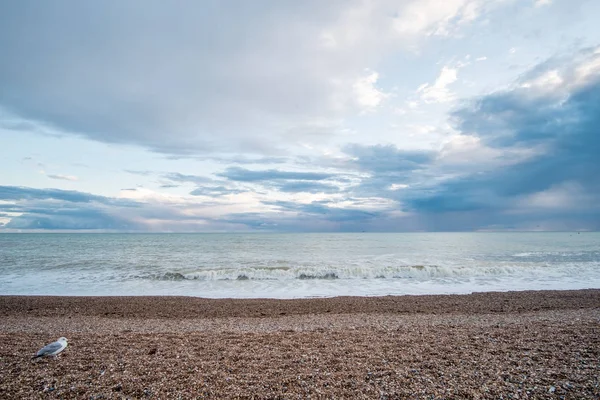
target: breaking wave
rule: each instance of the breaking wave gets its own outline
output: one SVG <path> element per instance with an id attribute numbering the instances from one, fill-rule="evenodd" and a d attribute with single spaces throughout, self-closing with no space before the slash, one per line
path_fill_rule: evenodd
<path id="1" fill-rule="evenodd" d="M 144 279 L 166 281 L 182 281 L 187 280 L 210 281 L 233 280 L 241 281 L 250 280 L 325 280 L 348 279 L 408 279 L 419 280 L 463 278 L 476 277 L 498 277 L 514 275 L 522 276 L 536 273 L 536 268 L 529 268 L 521 266 L 510 265 L 466 267 L 427 265 L 411 265 L 407 266 L 365 267 L 350 267 L 270 267 L 205 269 L 190 271 L 174 271 L 134 276 L 138 279 Z M 543 272 L 548 273 L 548 269 Z"/>

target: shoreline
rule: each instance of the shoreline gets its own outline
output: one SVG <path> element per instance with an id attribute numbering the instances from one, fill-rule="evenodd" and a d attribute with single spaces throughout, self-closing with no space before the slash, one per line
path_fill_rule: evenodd
<path id="1" fill-rule="evenodd" d="M 600 289 L 571 291 L 495 292 L 455 295 L 356 297 L 282 300 L 262 299 L 205 299 L 190 297 L 96 297 L 0 296 L 0 393 L 0 398 L 108 399 L 113 398 L 386 398 L 443 398 L 448 399 L 537 398 L 600 399 Z M 56 359 L 29 360 L 40 347 L 62 336 L 69 338 L 69 347 Z"/>
<path id="2" fill-rule="evenodd" d="M 600 289 L 558 290 L 493 292 L 479 292 L 468 294 L 450 294 L 357 297 L 349 296 L 296 299 L 239 299 L 235 298 L 219 299 L 179 296 L 56 296 L 0 295 L 0 317 L 20 315 L 35 316 L 62 316 L 66 315 L 149 318 L 174 318 L 197 317 L 207 318 L 230 317 L 269 317 L 282 315 L 376 313 L 416 314 L 529 312 L 533 311 L 590 308 L 600 308 Z"/>

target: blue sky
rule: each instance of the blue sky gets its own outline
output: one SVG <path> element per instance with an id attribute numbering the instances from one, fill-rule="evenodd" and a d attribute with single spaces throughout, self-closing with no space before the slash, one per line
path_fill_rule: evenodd
<path id="1" fill-rule="evenodd" d="M 579 0 L 518 0 L 224 1 L 70 1 L 37 2 L 26 0 L 0 4 L 0 191 L 0 231 L 139 231 L 162 232 L 264 231 L 393 231 L 600 230 L 600 2 Z"/>

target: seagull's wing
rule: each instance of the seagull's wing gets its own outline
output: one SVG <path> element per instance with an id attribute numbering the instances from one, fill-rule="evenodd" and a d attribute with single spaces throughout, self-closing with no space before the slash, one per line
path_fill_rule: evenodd
<path id="1" fill-rule="evenodd" d="M 51 355 L 60 350 L 62 350 L 63 346 L 63 344 L 57 341 L 47 345 L 41 349 L 37 352 L 35 357 L 42 357 L 47 355 Z"/>

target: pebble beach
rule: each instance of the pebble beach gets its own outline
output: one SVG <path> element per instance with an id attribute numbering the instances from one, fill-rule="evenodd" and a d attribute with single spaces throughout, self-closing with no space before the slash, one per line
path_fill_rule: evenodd
<path id="1" fill-rule="evenodd" d="M 600 399 L 600 290 L 571 291 L 500 292 L 465 295 L 350 297 L 284 300 L 250 299 L 242 300 L 183 297 L 80 297 L 0 296 L 0 399 L 117 399 L 266 398 L 469 399 Z M 61 336 L 69 338 L 69 346 L 56 358 L 30 360 L 38 349 Z"/>

